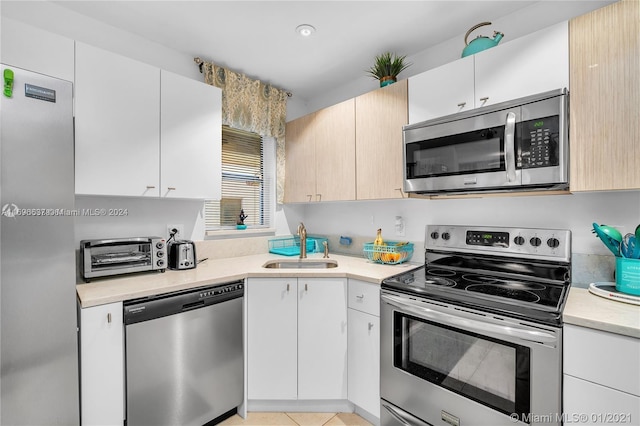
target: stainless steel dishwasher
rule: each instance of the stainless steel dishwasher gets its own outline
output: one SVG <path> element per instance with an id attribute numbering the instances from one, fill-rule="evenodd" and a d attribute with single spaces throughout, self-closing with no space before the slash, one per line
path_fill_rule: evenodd
<path id="1" fill-rule="evenodd" d="M 206 287 L 149 298 L 132 300 L 124 304 L 126 371 L 126 426 L 190 425 L 200 426 L 234 413 L 243 400 L 243 334 L 242 330 L 244 285 L 241 281 L 221 285 Z"/>

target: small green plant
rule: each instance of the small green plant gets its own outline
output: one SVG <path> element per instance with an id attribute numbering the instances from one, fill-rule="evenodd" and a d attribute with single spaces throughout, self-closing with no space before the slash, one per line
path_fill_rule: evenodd
<path id="1" fill-rule="evenodd" d="M 390 52 L 385 52 L 375 57 L 374 65 L 367 71 L 372 77 L 381 81 L 386 77 L 390 77 L 395 81 L 398 74 L 410 66 L 410 63 L 405 63 L 406 55 L 400 56 Z"/>

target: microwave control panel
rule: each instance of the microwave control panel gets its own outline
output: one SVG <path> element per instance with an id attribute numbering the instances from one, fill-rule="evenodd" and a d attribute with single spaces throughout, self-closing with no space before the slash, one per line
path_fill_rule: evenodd
<path id="1" fill-rule="evenodd" d="M 559 165 L 559 116 L 552 116 L 550 117 L 542 118 L 526 121 L 519 124 L 519 132 L 520 137 L 517 158 L 517 168 L 524 169 L 556 166 Z"/>

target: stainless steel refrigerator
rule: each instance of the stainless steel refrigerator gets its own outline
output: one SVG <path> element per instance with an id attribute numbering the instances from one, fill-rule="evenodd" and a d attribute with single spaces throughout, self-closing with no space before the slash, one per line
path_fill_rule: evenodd
<path id="1" fill-rule="evenodd" d="M 5 425 L 79 425 L 78 347 L 75 284 L 74 205 L 74 156 L 72 83 L 2 64 L 4 91 L 0 96 L 1 135 L 0 144 L 2 213 L 0 231 L 0 349 L 1 376 L 0 381 L 0 424 Z M 9 79 L 13 75 L 12 89 Z"/>

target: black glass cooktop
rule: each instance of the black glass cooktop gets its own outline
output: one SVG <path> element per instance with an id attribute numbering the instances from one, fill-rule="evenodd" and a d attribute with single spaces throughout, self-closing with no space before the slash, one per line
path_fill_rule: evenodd
<path id="1" fill-rule="evenodd" d="M 524 317 L 528 319 L 558 322 L 568 291 L 568 283 L 558 282 L 543 282 L 527 279 L 516 279 L 481 273 L 460 271 L 438 267 L 423 266 L 411 271 L 389 278 L 383 282 L 382 287 L 427 298 L 466 305 L 477 309 L 481 308 Z"/>

